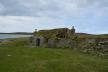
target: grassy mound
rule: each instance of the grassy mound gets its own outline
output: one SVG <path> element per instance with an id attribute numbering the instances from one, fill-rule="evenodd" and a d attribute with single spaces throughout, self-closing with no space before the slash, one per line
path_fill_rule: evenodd
<path id="1" fill-rule="evenodd" d="M 108 59 L 100 58 L 102 57 L 93 56 L 85 54 L 83 54 L 79 52 L 73 51 L 69 49 L 60 49 L 44 48 L 29 48 L 21 46 L 0 46 L 0 72 L 108 72 Z"/>

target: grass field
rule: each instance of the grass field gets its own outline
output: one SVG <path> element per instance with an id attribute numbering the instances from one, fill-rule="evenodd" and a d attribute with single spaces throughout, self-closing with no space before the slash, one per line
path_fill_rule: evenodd
<path id="1" fill-rule="evenodd" d="M 89 55 L 74 51 L 70 49 L 62 49 L 46 48 L 30 48 L 21 46 L 15 47 L 17 46 L 0 46 L 0 72 L 108 72 L 108 61 L 107 57 L 106 59 L 101 57 Z"/>

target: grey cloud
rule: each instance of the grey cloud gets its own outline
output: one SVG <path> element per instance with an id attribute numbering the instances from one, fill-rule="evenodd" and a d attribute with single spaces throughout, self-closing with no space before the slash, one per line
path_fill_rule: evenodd
<path id="1" fill-rule="evenodd" d="M 64 15 L 62 16 L 69 15 L 73 15 L 77 14 L 76 15 L 80 12 L 83 12 L 84 14 L 84 11 L 89 9 L 90 7 L 93 8 L 99 8 L 97 9 L 101 11 L 102 10 L 104 9 L 102 8 L 107 9 L 108 7 L 108 0 L 8 0 L 10 1 L 4 0 L 0 0 L 0 15 L 3 16 L 42 16 L 42 15 L 46 16 L 50 16 L 54 17 L 55 16 L 59 16 L 57 17 Z M 80 9 L 83 8 L 82 10 Z"/>
<path id="2" fill-rule="evenodd" d="M 12 0 L 8 1 L 4 0 L 0 0 L 0 3 L 4 5 L 5 11 L 2 11 L 2 13 L 0 13 L 0 15 L 18 15 L 25 16 L 25 15 L 29 16 L 29 15 L 33 16 L 34 15 L 35 16 L 39 14 L 37 13 L 43 12 L 47 12 L 51 11 L 52 12 L 61 10 L 60 9 L 56 4 L 55 2 L 55 5 L 53 5 L 54 3 L 53 2 L 51 3 L 46 2 L 46 4 L 39 0 Z"/>

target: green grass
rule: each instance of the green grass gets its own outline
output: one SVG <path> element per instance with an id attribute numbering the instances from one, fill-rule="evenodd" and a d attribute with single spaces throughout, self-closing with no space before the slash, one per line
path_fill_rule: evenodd
<path id="1" fill-rule="evenodd" d="M 108 59 L 105 59 L 101 57 L 93 56 L 86 54 L 84 54 L 79 52 L 73 51 L 70 49 L 61 49 L 45 48 L 31 48 L 20 46 L 8 46 L 4 45 L 6 46 L 0 46 L 0 72 L 108 72 Z"/>

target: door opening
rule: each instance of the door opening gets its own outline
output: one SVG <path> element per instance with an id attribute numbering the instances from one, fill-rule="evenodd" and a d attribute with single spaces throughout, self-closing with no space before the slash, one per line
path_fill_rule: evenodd
<path id="1" fill-rule="evenodd" d="M 36 46 L 40 46 L 40 39 L 36 39 Z"/>

